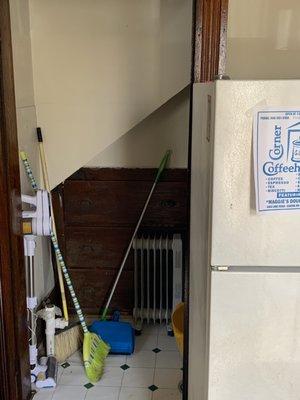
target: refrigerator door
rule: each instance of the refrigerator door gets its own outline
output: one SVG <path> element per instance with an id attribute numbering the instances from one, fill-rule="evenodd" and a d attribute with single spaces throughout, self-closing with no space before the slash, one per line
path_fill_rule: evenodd
<path id="1" fill-rule="evenodd" d="M 209 383 L 209 400 L 299 400 L 300 392 L 300 273 L 257 273 L 213 272 L 211 284 L 211 315 L 210 338 Z"/>
<path id="2" fill-rule="evenodd" d="M 296 107 L 300 109 L 300 80 L 270 81 L 216 81 L 215 95 L 214 134 L 214 159 L 212 183 L 213 187 L 212 205 L 211 266 L 218 266 L 300 266 L 300 253 L 299 249 L 300 229 L 300 212 L 293 211 L 288 213 L 265 215 L 257 215 L 255 208 L 255 194 L 253 173 L 252 128 L 254 107 Z"/>
<path id="3" fill-rule="evenodd" d="M 212 145 L 211 134 L 214 126 L 210 124 L 211 117 L 214 113 L 214 84 L 195 84 L 193 90 L 193 123 L 191 189 L 190 247 L 189 308 L 189 351 L 188 396 L 189 400 L 207 400 L 208 363 L 209 317 L 209 286 L 210 270 L 208 266 L 210 247 L 208 240 L 210 200 L 210 180 L 212 165 Z"/>

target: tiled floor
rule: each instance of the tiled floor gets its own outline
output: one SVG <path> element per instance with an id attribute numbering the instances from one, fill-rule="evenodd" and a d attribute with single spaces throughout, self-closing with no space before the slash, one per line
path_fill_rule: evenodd
<path id="1" fill-rule="evenodd" d="M 58 385 L 56 390 L 42 389 L 35 395 L 34 400 L 133 400 L 181 400 L 181 395 L 178 389 L 178 384 L 182 377 L 182 358 L 177 349 L 175 338 L 167 336 L 166 328 L 158 326 L 144 326 L 143 332 L 141 336 L 136 337 L 136 344 L 135 353 L 130 356 L 116 356 L 110 355 L 106 360 L 104 375 L 100 381 L 94 385 L 89 384 L 84 372 L 80 352 L 76 353 L 64 364 L 58 368 Z"/>

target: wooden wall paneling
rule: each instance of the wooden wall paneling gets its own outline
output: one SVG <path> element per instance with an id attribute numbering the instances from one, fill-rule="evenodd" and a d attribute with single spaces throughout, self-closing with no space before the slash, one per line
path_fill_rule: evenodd
<path id="1" fill-rule="evenodd" d="M 104 307 L 115 278 L 117 274 L 117 270 L 105 269 L 98 270 L 88 269 L 81 270 L 73 269 L 72 268 L 71 273 L 74 287 L 84 313 L 91 315 L 99 315 L 100 310 Z M 133 282 L 134 278 L 132 270 L 129 270 L 125 267 L 110 306 L 110 310 L 117 309 L 126 314 L 131 314 L 133 307 Z M 75 309 L 69 294 L 67 296 L 70 311 L 75 314 Z"/>
<path id="2" fill-rule="evenodd" d="M 67 225 L 84 225 L 93 226 L 97 225 L 104 226 L 117 226 L 124 225 L 131 226 L 137 221 L 151 187 L 151 183 L 139 181 L 138 185 L 136 181 L 95 181 L 91 182 L 81 181 L 65 181 L 65 220 Z M 142 226 L 172 226 L 176 227 L 186 225 L 187 213 L 186 215 L 187 190 L 187 186 L 186 182 L 159 182 L 151 199 L 147 210 L 145 214 Z"/>
<path id="3" fill-rule="evenodd" d="M 65 228 L 64 217 L 63 184 L 61 184 L 51 191 L 52 196 L 52 200 L 53 208 L 55 211 L 55 221 L 57 232 L 57 236 L 61 252 L 65 255 L 65 236 L 64 232 Z M 56 263 L 56 259 L 54 251 L 52 251 L 51 255 L 54 277 L 54 288 L 47 300 L 56 305 L 62 309 L 63 309 L 62 305 L 59 281 L 58 276 Z M 41 324 L 38 320 L 38 328 L 40 333 L 40 329 L 43 325 L 43 320 Z M 68 290 L 65 281 L 63 278 L 65 290 L 66 294 Z M 52 244 L 51 247 L 52 250 Z"/>
<path id="4" fill-rule="evenodd" d="M 88 181 L 142 181 L 147 182 L 149 181 L 153 183 L 157 172 L 157 168 L 81 168 L 69 177 L 67 181 L 81 181 L 79 180 Z M 186 182 L 188 174 L 187 169 L 179 168 L 175 168 L 173 169 L 168 169 L 164 170 L 161 176 L 160 182 Z"/>
<path id="5" fill-rule="evenodd" d="M 28 341 L 26 303 L 25 272 L 23 254 L 23 246 L 21 234 L 21 208 L 19 162 L 14 91 L 12 55 L 10 25 L 9 0 L 1 0 L 0 5 L 0 194 L 0 317 L 0 349 L 1 357 L 0 370 L 1 382 L 0 386 L 1 400 L 16 400 L 29 398 L 31 390 L 28 350 Z"/>
<path id="6" fill-rule="evenodd" d="M 115 269 L 121 264 L 123 256 L 133 233 L 133 228 L 115 227 L 74 227 L 66 226 L 66 238 L 65 257 L 69 268 L 74 269 L 92 269 L 96 270 L 107 269 Z"/>
<path id="7" fill-rule="evenodd" d="M 61 251 L 64 252 L 65 248 L 65 223 L 64 218 L 65 220 L 64 209 L 64 186 L 65 185 L 61 184 L 56 187 L 56 188 L 52 190 L 51 195 L 52 193 L 52 200 L 53 208 L 55 211 L 55 221 L 57 232 L 58 239 Z"/>
<path id="8" fill-rule="evenodd" d="M 94 169 L 82 168 L 67 180 L 53 192 L 60 190 L 63 201 L 54 201 L 55 212 L 63 223 L 58 224 L 59 234 L 63 236 L 65 258 L 83 309 L 87 313 L 98 314 L 99 308 L 103 307 L 113 283 L 126 250 L 135 226 L 155 176 L 156 169 Z M 178 232 L 184 234 L 187 227 L 187 175 L 186 170 L 166 170 L 154 193 L 141 228 L 138 234 L 152 234 L 159 229 L 166 234 Z M 118 307 L 122 312 L 131 313 L 133 305 L 133 254 L 130 254 L 117 290 L 113 299 L 112 307 Z M 70 309 L 74 310 L 71 302 Z"/>

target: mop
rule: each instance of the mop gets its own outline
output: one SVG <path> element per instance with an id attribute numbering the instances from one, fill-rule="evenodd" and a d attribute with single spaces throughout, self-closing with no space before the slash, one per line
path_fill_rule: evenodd
<path id="1" fill-rule="evenodd" d="M 77 298 L 66 266 L 62 255 L 60 251 L 55 233 L 51 229 L 50 233 L 51 239 L 55 253 L 60 265 L 74 305 L 84 334 L 83 343 L 83 360 L 86 373 L 87 376 L 91 382 L 97 382 L 101 377 L 103 373 L 104 361 L 110 349 L 109 345 L 104 342 L 99 335 L 89 331 L 83 314 L 79 302 Z M 37 186 L 30 166 L 26 154 L 22 151 L 21 158 L 33 190 L 37 190 Z M 77 334 L 76 330 L 75 334 Z"/>
<path id="2" fill-rule="evenodd" d="M 131 354 L 134 350 L 134 331 L 131 325 L 127 322 L 111 321 L 106 321 L 109 308 L 111 301 L 120 278 L 132 246 L 135 237 L 137 233 L 155 188 L 169 160 L 171 154 L 171 150 L 168 150 L 161 161 L 153 184 L 145 203 L 141 214 L 137 223 L 133 234 L 129 243 L 111 291 L 105 307 L 102 314 L 101 320 L 93 322 L 89 330 L 99 335 L 109 344 L 111 348 L 110 352 L 114 354 Z"/>

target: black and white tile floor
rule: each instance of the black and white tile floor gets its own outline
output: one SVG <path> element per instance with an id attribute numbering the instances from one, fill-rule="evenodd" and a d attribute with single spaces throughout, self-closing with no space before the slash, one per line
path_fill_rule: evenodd
<path id="1" fill-rule="evenodd" d="M 134 355 L 128 356 L 117 356 L 111 355 L 106 359 L 104 376 L 95 386 L 88 382 L 82 364 L 81 354 L 77 352 L 58 368 L 58 387 L 54 390 L 41 390 L 34 396 L 34 400 L 157 400 L 181 400 L 181 395 L 178 389 L 178 384 L 182 377 L 182 358 L 177 349 L 175 338 L 167 336 L 166 327 L 157 326 L 145 326 L 141 336 L 136 337 L 136 347 Z"/>

